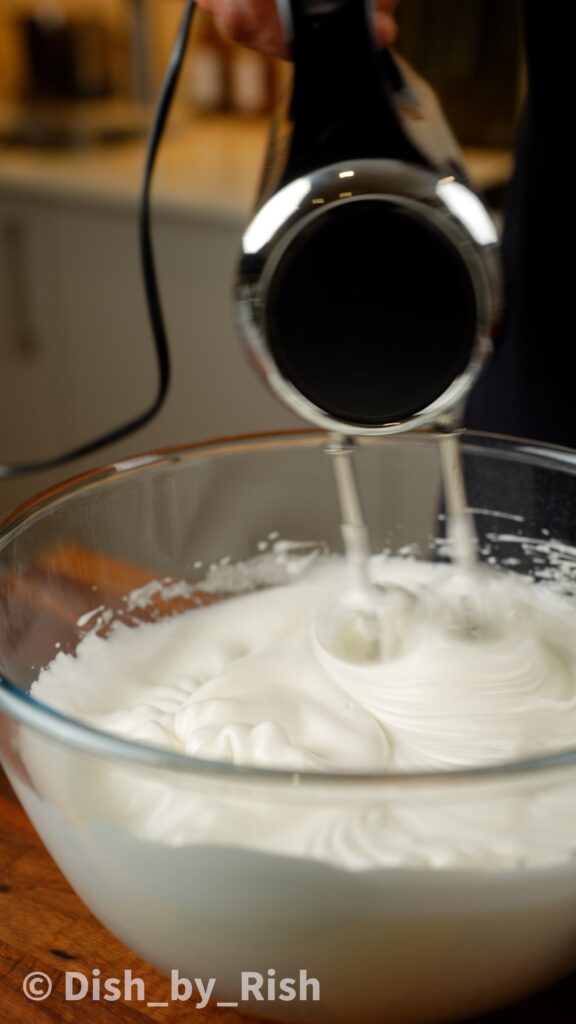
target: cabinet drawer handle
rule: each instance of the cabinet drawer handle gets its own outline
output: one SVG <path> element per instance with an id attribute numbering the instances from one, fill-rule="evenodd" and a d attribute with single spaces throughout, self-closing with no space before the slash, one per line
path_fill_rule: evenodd
<path id="1" fill-rule="evenodd" d="M 20 220 L 12 219 L 5 222 L 3 229 L 3 243 L 6 259 L 6 290 L 9 306 L 9 320 L 11 327 L 11 340 L 10 349 L 19 359 L 26 360 L 35 356 L 40 348 L 33 323 L 32 314 L 32 292 L 30 276 L 31 271 L 29 253 L 29 228 Z"/>

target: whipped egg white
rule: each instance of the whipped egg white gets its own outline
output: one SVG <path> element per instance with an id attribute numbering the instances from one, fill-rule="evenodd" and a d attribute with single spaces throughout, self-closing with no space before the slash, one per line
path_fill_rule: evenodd
<path id="1" fill-rule="evenodd" d="M 325 558 L 292 583 L 234 597 L 160 621 L 131 627 L 118 623 L 106 639 L 92 632 L 81 639 L 75 654 L 58 653 L 33 686 L 34 696 L 99 728 L 138 741 L 156 744 L 190 755 L 241 764 L 302 770 L 343 771 L 429 770 L 483 765 L 558 749 L 576 737 L 576 639 L 572 606 L 543 589 L 508 576 L 480 572 L 473 588 L 451 566 L 375 556 L 370 564 L 373 583 L 414 595 L 393 625 L 400 641 L 385 658 L 375 663 L 339 656 L 319 642 L 316 625 L 325 608 L 346 588 L 345 565 L 337 558 Z M 479 629 L 461 624 L 462 607 L 472 596 L 481 618 Z"/>
<path id="2" fill-rule="evenodd" d="M 393 594 L 396 587 L 414 599 L 396 606 L 393 627 L 397 642 L 378 664 L 334 651 L 320 643 L 318 625 L 331 602 L 346 590 L 346 567 L 339 557 L 322 557 L 291 583 L 254 591 L 155 622 L 129 626 L 118 622 L 106 638 L 90 631 L 72 654 L 60 652 L 40 674 L 32 690 L 36 698 L 105 732 L 199 758 L 238 765 L 326 773 L 434 772 L 496 764 L 568 748 L 576 735 L 576 646 L 571 603 L 544 588 L 505 574 L 485 573 L 469 579 L 447 565 L 375 556 L 371 562 L 372 582 Z M 357 802 L 332 800 L 328 790 L 321 806 L 301 797 L 287 802 L 271 797 L 265 808 L 258 794 L 207 792 L 200 784 L 183 792 L 172 784 L 103 766 L 88 767 L 86 777 L 54 779 L 54 787 L 75 788 L 75 803 L 83 804 L 83 785 L 91 800 L 139 837 L 171 845 L 209 841 L 319 859 L 353 870 L 381 866 L 512 866 L 563 861 L 576 844 L 576 825 L 570 812 L 573 791 L 531 786 L 519 796 L 501 780 L 499 797 L 470 801 L 421 794 L 415 802 L 407 790 L 394 800 L 384 793 Z"/>

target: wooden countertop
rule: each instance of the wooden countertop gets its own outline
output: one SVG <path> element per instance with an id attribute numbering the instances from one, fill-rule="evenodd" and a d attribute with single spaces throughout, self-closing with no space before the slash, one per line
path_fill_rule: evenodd
<path id="1" fill-rule="evenodd" d="M 263 162 L 268 128 L 268 119 L 244 119 L 240 117 L 214 116 L 177 120 L 163 142 L 156 175 L 155 202 L 157 210 L 244 222 L 254 200 Z M 0 190 L 14 196 L 109 204 L 134 209 L 138 198 L 143 165 L 144 139 L 78 148 L 53 150 L 0 146 Z M 501 149 L 466 149 L 465 155 L 471 174 L 479 190 L 489 188 L 506 181 L 512 166 L 512 153 Z"/>

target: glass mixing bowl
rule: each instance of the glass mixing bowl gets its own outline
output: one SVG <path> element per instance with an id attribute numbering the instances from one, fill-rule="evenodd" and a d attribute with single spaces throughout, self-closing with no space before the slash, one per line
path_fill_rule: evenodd
<path id="1" fill-rule="evenodd" d="M 28 692 L 41 667 L 92 631 L 104 636 L 115 618 L 133 626 L 240 591 L 246 579 L 242 563 L 255 567 L 260 586 L 282 582 L 274 555 L 279 537 L 296 557 L 317 547 L 341 551 L 338 510 L 323 436 L 307 432 L 218 441 L 136 458 L 63 484 L 14 511 L 0 526 L 0 736 L 2 763 L 20 800 L 54 859 L 92 912 L 127 945 L 160 969 L 184 976 L 216 980 L 213 999 L 238 1002 L 245 1012 L 285 1021 L 432 1024 L 485 1012 L 520 998 L 569 972 L 576 964 L 576 748 L 520 762 L 427 774 L 319 774 L 234 767 L 106 734 L 46 706 Z M 482 436 L 465 436 L 463 454 L 470 506 L 474 509 L 483 559 L 572 596 L 576 585 L 576 456 L 567 451 Z M 444 523 L 436 442 L 426 435 L 359 442 L 357 464 L 373 548 L 416 558 L 445 558 Z M 454 849 L 473 850 L 463 865 L 451 855 Z M 376 853 L 373 865 L 361 835 L 369 834 Z M 405 858 L 399 836 L 409 833 L 411 855 Z"/>

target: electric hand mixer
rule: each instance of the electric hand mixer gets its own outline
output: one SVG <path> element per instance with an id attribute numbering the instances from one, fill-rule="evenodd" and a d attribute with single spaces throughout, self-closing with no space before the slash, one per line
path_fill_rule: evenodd
<path id="1" fill-rule="evenodd" d="M 295 63 L 294 84 L 288 126 L 279 145 L 272 146 L 258 211 L 244 233 L 237 289 L 240 331 L 258 370 L 275 393 L 306 420 L 341 434 L 386 434 L 424 425 L 454 423 L 454 414 L 472 384 L 488 351 L 498 305 L 494 226 L 468 183 L 449 131 L 439 115 L 433 120 L 418 101 L 389 51 L 377 52 L 372 36 L 370 7 L 362 0 L 292 0 L 285 22 Z"/>
<path id="2" fill-rule="evenodd" d="M 367 0 L 292 0 L 281 11 L 295 66 L 293 92 L 287 121 L 270 148 L 257 211 L 243 235 L 236 295 L 240 332 L 257 369 L 274 392 L 303 418 L 330 431 L 347 548 L 363 577 L 367 544 L 349 453 L 352 435 L 381 435 L 427 425 L 445 432 L 449 439 L 458 425 L 460 407 L 490 348 L 498 307 L 498 278 L 495 231 L 488 214 L 468 184 L 451 135 L 438 112 L 422 105 L 389 50 L 377 52 L 371 26 L 371 8 Z M 0 467 L 0 475 L 14 475 L 64 463 L 112 442 L 146 423 L 161 408 L 169 383 L 169 353 L 153 256 L 150 223 L 150 189 L 156 157 L 181 67 L 194 9 L 194 0 L 188 0 L 150 135 L 140 219 L 143 270 L 159 369 L 159 391 L 147 412 L 108 434 L 47 462 Z M 445 472 L 455 481 L 447 496 L 455 522 L 464 507 L 456 449 L 445 448 Z M 367 596 L 366 580 L 358 589 Z"/>
<path id="3" fill-rule="evenodd" d="M 351 571 L 350 586 L 319 624 L 322 645 L 344 647 L 371 661 L 391 652 L 397 632 L 393 620 L 405 617 L 410 597 L 398 590 L 381 594 L 370 583 L 368 573 L 369 544 L 351 457 L 353 435 L 382 435 L 427 425 L 441 432 L 441 453 L 451 533 L 459 566 L 468 571 L 475 561 L 474 531 L 469 523 L 455 435 L 463 402 L 489 351 L 498 309 L 498 275 L 495 227 L 468 183 L 454 141 L 438 110 L 425 110 L 389 50 L 378 52 L 373 38 L 370 6 L 363 0 L 291 0 L 283 20 L 294 60 L 294 85 L 287 125 L 278 125 L 263 181 L 259 207 L 243 236 L 236 294 L 240 332 L 258 371 L 275 394 L 302 417 L 332 433 L 330 445 L 342 515 L 342 530 Z M 467 624 L 476 629 L 478 616 L 473 612 Z"/>

